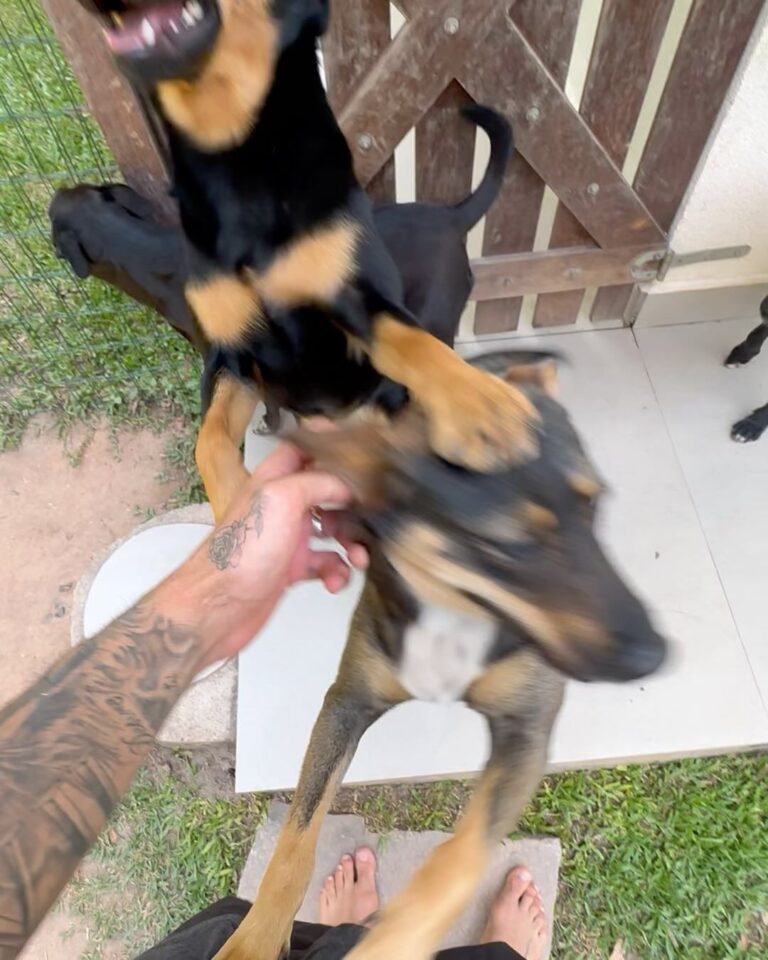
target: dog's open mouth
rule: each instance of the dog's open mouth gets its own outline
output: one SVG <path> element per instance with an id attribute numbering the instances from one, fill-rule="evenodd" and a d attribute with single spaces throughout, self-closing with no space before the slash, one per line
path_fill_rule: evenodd
<path id="1" fill-rule="evenodd" d="M 165 0 L 153 3 L 127 3 L 120 0 L 96 0 L 94 6 L 101 19 L 108 45 L 125 73 L 133 80 L 149 84 L 172 79 L 192 79 L 198 73 L 214 44 L 221 25 L 220 13 L 217 0 Z"/>

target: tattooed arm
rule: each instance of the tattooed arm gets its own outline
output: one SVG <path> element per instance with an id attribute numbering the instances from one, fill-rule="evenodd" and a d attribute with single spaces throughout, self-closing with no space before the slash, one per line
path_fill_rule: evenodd
<path id="1" fill-rule="evenodd" d="M 301 579 L 320 578 L 331 592 L 345 586 L 350 571 L 336 554 L 314 551 L 309 543 L 312 530 L 310 508 L 320 503 L 342 505 L 349 497 L 341 482 L 327 475 L 300 471 L 304 465 L 297 451 L 284 446 L 262 465 L 224 523 L 177 572 L 95 638 L 84 641 L 19 698 L 0 711 L 0 960 L 15 958 L 97 836 L 153 744 L 156 733 L 193 676 L 207 664 L 237 652 L 260 630 L 287 587 Z M 363 566 L 367 557 L 360 546 L 347 545 L 352 562 Z M 335 532 L 332 515 L 324 524 L 330 534 Z"/>

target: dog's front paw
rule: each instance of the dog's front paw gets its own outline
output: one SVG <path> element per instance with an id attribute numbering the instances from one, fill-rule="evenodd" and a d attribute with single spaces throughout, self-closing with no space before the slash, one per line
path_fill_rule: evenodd
<path id="1" fill-rule="evenodd" d="M 746 365 L 760 352 L 756 350 L 745 341 L 732 349 L 724 361 L 724 366 L 730 368 L 734 368 Z"/>
<path id="2" fill-rule="evenodd" d="M 752 442 L 759 439 L 768 426 L 768 415 L 755 412 L 735 423 L 731 430 L 731 437 L 734 441 L 742 443 Z"/>
<path id="3" fill-rule="evenodd" d="M 426 400 L 425 406 L 429 421 L 430 441 L 432 450 L 447 461 L 481 472 L 492 472 L 534 456 L 538 450 L 535 429 L 538 416 L 534 406 L 522 391 L 495 376 L 466 365 L 460 378 L 453 380 L 444 391 L 433 392 Z"/>

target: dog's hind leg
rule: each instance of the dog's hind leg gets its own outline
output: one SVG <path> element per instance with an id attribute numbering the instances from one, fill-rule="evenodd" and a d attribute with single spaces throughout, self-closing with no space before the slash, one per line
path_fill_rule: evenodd
<path id="1" fill-rule="evenodd" d="M 760 304 L 761 323 L 751 331 L 745 339 L 731 350 L 724 362 L 725 367 L 733 368 L 745 365 L 755 358 L 760 352 L 768 336 L 768 296 Z"/>
<path id="2" fill-rule="evenodd" d="M 468 701 L 482 712 L 487 712 L 491 736 L 491 754 L 488 764 L 452 838 L 438 848 L 403 891 L 382 910 L 378 924 L 348 956 L 348 960 L 425 960 L 434 954 L 444 937 L 469 903 L 489 863 L 496 845 L 513 830 L 543 773 L 551 728 L 561 700 L 561 682 L 550 673 L 544 676 L 544 683 L 528 681 L 525 668 L 514 666 L 508 671 L 508 661 L 499 661 L 497 677 L 493 668 L 471 688 Z M 508 693 L 510 701 L 525 699 L 518 711 L 513 711 L 503 700 Z M 522 698 L 518 698 L 515 686 L 525 687 Z"/>
<path id="3" fill-rule="evenodd" d="M 221 520 L 232 501 L 249 476 L 244 464 L 240 448 L 248 425 L 252 417 L 258 398 L 256 391 L 245 383 L 228 374 L 220 374 L 215 384 L 211 401 L 205 413 L 202 425 L 198 435 L 195 452 L 196 462 L 217 523 Z"/>
<path id="4" fill-rule="evenodd" d="M 768 427 L 768 404 L 756 409 L 750 414 L 735 423 L 731 430 L 731 438 L 736 441 L 743 443 L 755 441 L 759 439 Z"/>
<path id="5" fill-rule="evenodd" d="M 326 695 L 323 706 L 314 726 L 289 815 L 262 881 L 254 904 L 242 923 L 216 956 L 215 960 L 277 960 L 289 942 L 294 917 L 302 903 L 314 868 L 315 850 L 320 827 L 363 733 L 387 708 L 409 697 L 396 681 L 386 660 L 369 638 L 375 627 L 370 614 L 376 601 L 373 589 L 366 588 L 355 615 L 336 681 Z"/>

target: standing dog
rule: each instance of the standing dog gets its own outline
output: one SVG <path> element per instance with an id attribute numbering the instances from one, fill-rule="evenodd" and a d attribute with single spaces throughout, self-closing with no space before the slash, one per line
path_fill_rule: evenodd
<path id="1" fill-rule="evenodd" d="M 285 946 L 312 873 L 318 829 L 363 733 L 382 713 L 407 700 L 464 701 L 487 719 L 491 738 L 491 757 L 452 839 L 437 850 L 349 956 L 351 960 L 427 960 L 474 893 L 497 843 L 512 830 L 543 772 L 550 732 L 560 705 L 565 675 L 582 680 L 629 680 L 655 670 L 664 657 L 664 646 L 643 608 L 612 567 L 595 538 L 593 526 L 602 487 L 563 408 L 551 397 L 552 366 L 530 364 L 531 356 L 508 353 L 483 358 L 477 362 L 517 383 L 537 411 L 541 426 L 538 457 L 497 473 L 480 473 L 458 468 L 433 455 L 426 418 L 414 405 L 388 425 L 366 424 L 321 434 L 301 431 L 295 439 L 322 469 L 338 473 L 355 492 L 371 554 L 370 569 L 339 668 L 314 727 L 291 810 L 252 909 L 215 960 L 277 960 Z"/>
<path id="2" fill-rule="evenodd" d="M 751 331 L 747 337 L 731 351 L 725 361 L 725 367 L 733 368 L 745 365 L 755 358 L 759 354 L 768 335 L 768 296 L 760 304 L 761 323 Z M 758 440 L 768 427 L 768 404 L 765 404 L 735 423 L 731 430 L 731 436 L 735 441 L 744 443 Z"/>
<path id="3" fill-rule="evenodd" d="M 209 346 L 203 383 L 204 418 L 195 456 L 216 516 L 220 518 L 246 476 L 238 447 L 255 403 L 254 384 L 264 398 L 297 414 L 341 415 L 365 404 L 395 413 L 411 398 L 424 410 L 433 449 L 451 462 L 490 471 L 536 453 L 536 413 L 523 392 L 463 362 L 444 341 L 423 329 L 405 308 L 402 279 L 375 227 L 369 202 L 355 179 L 350 151 L 328 105 L 317 65 L 317 42 L 328 21 L 328 0 L 191 0 L 150 5 L 144 0 L 79 0 L 103 16 L 108 40 L 122 70 L 149 89 L 166 128 L 183 228 L 189 244 L 190 275 L 185 294 Z"/>

